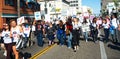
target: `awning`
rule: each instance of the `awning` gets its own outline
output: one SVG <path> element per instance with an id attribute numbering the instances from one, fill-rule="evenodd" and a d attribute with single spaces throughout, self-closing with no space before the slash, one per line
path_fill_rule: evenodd
<path id="1" fill-rule="evenodd" d="M 17 18 L 18 17 L 17 14 L 4 14 L 4 12 L 1 16 L 1 17 L 10 18 Z M 25 14 L 21 14 L 21 16 L 27 17 L 34 18 L 34 15 Z"/>

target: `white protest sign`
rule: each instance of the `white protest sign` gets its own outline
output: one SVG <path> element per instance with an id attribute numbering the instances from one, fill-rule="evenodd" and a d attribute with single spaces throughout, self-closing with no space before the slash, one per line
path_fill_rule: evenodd
<path id="1" fill-rule="evenodd" d="M 41 14 L 38 10 L 38 12 L 34 12 L 35 20 L 41 20 Z"/>
<path id="2" fill-rule="evenodd" d="M 30 26 L 25 27 L 24 25 L 23 27 L 23 31 L 27 36 L 28 38 L 30 34 Z M 23 37 L 25 37 L 24 35 Z"/>
<path id="3" fill-rule="evenodd" d="M 19 25 L 25 22 L 24 16 L 21 17 L 17 19 L 17 24 Z"/>

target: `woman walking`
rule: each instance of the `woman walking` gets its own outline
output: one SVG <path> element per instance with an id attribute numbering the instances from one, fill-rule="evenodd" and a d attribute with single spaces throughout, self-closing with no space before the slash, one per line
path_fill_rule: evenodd
<path id="1" fill-rule="evenodd" d="M 10 34 L 10 29 L 8 24 L 6 24 L 5 27 L 5 29 L 2 33 L 2 35 L 5 46 L 7 53 L 6 59 L 12 59 L 12 40 Z"/>
<path id="2" fill-rule="evenodd" d="M 74 18 L 73 21 L 72 25 L 73 25 L 72 35 L 73 35 L 72 43 L 73 45 L 74 51 L 75 53 L 78 48 L 79 44 L 80 32 L 79 34 L 80 30 L 81 24 L 78 20 L 80 20 L 78 18 Z"/>
<path id="3" fill-rule="evenodd" d="M 37 21 L 36 28 L 37 41 L 38 46 L 43 47 L 44 42 L 43 41 L 43 37 L 44 31 L 43 24 L 42 26 L 41 21 Z"/>
<path id="4" fill-rule="evenodd" d="M 85 18 L 84 19 L 82 23 L 82 29 L 84 37 L 84 38 L 86 41 L 87 43 L 88 41 L 88 34 L 90 30 L 90 23 L 86 21 L 88 20 Z"/>
<path id="5" fill-rule="evenodd" d="M 15 59 L 19 59 L 19 57 L 18 50 L 17 50 L 20 44 L 19 44 L 21 41 L 20 37 L 25 35 L 23 33 L 22 27 L 17 25 L 15 20 L 13 20 L 9 23 L 11 23 L 11 30 L 10 28 L 11 32 L 10 30 L 11 33 L 10 33 L 12 37 L 13 45 L 12 47 L 13 51 L 14 55 L 15 53 Z"/>
<path id="6" fill-rule="evenodd" d="M 109 31 L 110 25 L 111 24 L 107 23 L 107 19 L 103 19 L 103 24 L 102 25 L 104 29 L 105 38 L 104 39 L 105 43 L 107 43 L 109 38 Z"/>
<path id="7" fill-rule="evenodd" d="M 65 37 L 65 26 L 62 21 L 63 20 L 60 20 L 58 25 L 57 32 L 57 37 L 59 41 L 59 43 L 62 47 L 64 44 L 66 35 Z"/>
<path id="8" fill-rule="evenodd" d="M 110 22 L 110 33 L 112 37 L 113 42 L 117 42 L 117 26 L 118 28 L 117 20 L 113 14 L 112 17 L 112 18 Z"/>
<path id="9" fill-rule="evenodd" d="M 46 32 L 47 32 L 47 37 L 49 40 L 49 45 L 50 47 L 53 43 L 54 45 L 54 41 L 55 37 L 54 38 L 55 32 L 55 28 L 54 28 L 52 23 L 50 21 L 49 26 Z"/>
<path id="10" fill-rule="evenodd" d="M 97 20 L 96 16 L 95 19 L 94 17 L 91 25 L 91 31 L 92 37 L 94 42 L 97 43 L 98 35 L 98 26 L 96 22 Z"/>
<path id="11" fill-rule="evenodd" d="M 71 44 L 72 40 L 72 32 L 73 28 L 72 23 L 72 19 L 69 17 L 66 23 L 66 32 L 67 44 L 68 48 L 72 48 L 72 42 Z"/>

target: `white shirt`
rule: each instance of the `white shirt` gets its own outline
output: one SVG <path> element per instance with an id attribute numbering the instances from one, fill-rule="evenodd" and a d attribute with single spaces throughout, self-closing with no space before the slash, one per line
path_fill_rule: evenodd
<path id="1" fill-rule="evenodd" d="M 93 28 L 94 27 L 97 27 L 97 24 L 96 23 L 92 23 Z"/>
<path id="2" fill-rule="evenodd" d="M 21 38 L 19 37 L 20 35 L 20 30 L 18 26 L 17 25 L 14 29 L 12 26 L 11 30 L 13 32 L 11 32 L 12 34 L 13 40 L 14 38 L 13 42 L 19 42 L 17 41 Z"/>
<path id="3" fill-rule="evenodd" d="M 10 31 L 3 31 L 2 34 L 2 38 L 3 36 L 4 43 L 9 44 L 7 43 L 12 43 L 12 39 L 10 37 Z"/>
<path id="4" fill-rule="evenodd" d="M 35 31 L 35 27 L 36 26 L 32 25 L 32 31 Z"/>
<path id="5" fill-rule="evenodd" d="M 111 21 L 112 24 L 110 24 L 116 28 L 118 27 L 117 24 L 117 19 L 115 18 L 114 17 Z"/>
<path id="6" fill-rule="evenodd" d="M 82 31 L 85 32 L 90 31 L 90 26 L 89 25 L 91 24 L 88 23 L 84 24 L 86 23 L 82 24 Z"/>
<path id="7" fill-rule="evenodd" d="M 79 29 L 81 27 L 81 23 L 79 21 L 78 24 L 75 24 L 73 21 L 72 25 L 73 23 L 73 29 Z"/>
<path id="8" fill-rule="evenodd" d="M 101 25 L 106 29 L 110 28 L 109 27 L 109 24 L 107 22 L 106 24 L 104 23 Z"/>

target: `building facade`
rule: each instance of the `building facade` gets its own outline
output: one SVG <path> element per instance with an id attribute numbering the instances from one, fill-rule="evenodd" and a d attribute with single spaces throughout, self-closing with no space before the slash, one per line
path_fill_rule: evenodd
<path id="1" fill-rule="evenodd" d="M 41 10 L 41 15 L 44 15 L 45 17 L 45 21 L 52 21 L 50 20 L 54 19 L 64 16 L 68 16 L 69 4 L 69 2 L 65 0 L 51 0 L 47 1 L 41 1 L 39 2 Z M 46 11 L 46 9 L 47 9 L 47 10 Z"/>
<path id="2" fill-rule="evenodd" d="M 74 12 L 70 12 L 70 15 L 76 15 L 78 11 L 79 13 L 81 10 L 81 1 L 83 0 L 66 0 L 70 2 L 70 6 L 69 10 Z"/>
<path id="3" fill-rule="evenodd" d="M 118 1 L 119 6 L 118 4 L 117 9 L 116 11 L 116 7 L 113 1 L 114 0 L 101 0 L 101 5 L 102 9 L 101 7 L 102 12 L 104 9 L 106 13 L 107 12 L 110 16 L 111 12 L 115 11 L 113 12 L 118 12 L 120 7 L 120 1 L 118 0 Z"/>
<path id="4" fill-rule="evenodd" d="M 107 7 L 106 6 L 109 2 L 113 2 L 113 0 L 101 0 L 101 9 L 106 9 Z"/>
<path id="5" fill-rule="evenodd" d="M 4 23 L 8 23 L 9 24 L 11 19 L 17 19 L 18 17 L 17 4 L 17 0 L 0 0 L 0 28 L 4 27 L 3 26 L 2 24 Z M 33 6 L 34 4 L 38 5 L 35 3 L 31 3 L 31 1 L 27 1 L 27 0 L 26 1 L 22 0 L 20 0 L 20 16 L 23 16 L 33 18 L 34 16 L 34 11 L 38 10 L 37 9 L 37 7 L 32 8 L 34 7 Z M 26 5 L 26 3 L 27 3 L 27 4 Z M 33 4 L 33 5 L 32 6 L 32 4 Z M 35 8 L 36 8 L 36 9 L 35 10 Z"/>

